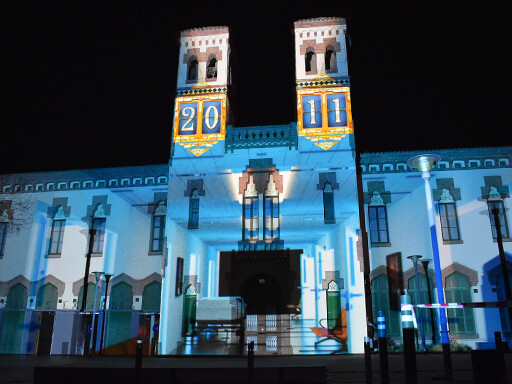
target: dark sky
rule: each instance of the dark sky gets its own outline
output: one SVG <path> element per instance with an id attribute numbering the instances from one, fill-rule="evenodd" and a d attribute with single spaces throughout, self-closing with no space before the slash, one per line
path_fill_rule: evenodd
<path id="1" fill-rule="evenodd" d="M 505 2 L 464 2 L 442 1 L 380 2 L 370 5 L 361 0 L 335 1 L 185 1 L 180 5 L 175 1 L 148 2 L 144 1 L 77 1 L 29 1 L 0 2 L 0 58 L 1 132 L 0 173 L 167 163 L 169 155 L 173 104 L 177 71 L 179 31 L 187 28 L 226 24 L 230 29 L 230 42 L 236 68 L 233 77 L 236 93 L 230 96 L 236 126 L 286 124 L 296 120 L 294 70 L 293 20 L 323 16 L 346 17 L 352 46 L 349 55 L 349 73 L 351 77 L 352 107 L 358 149 L 363 152 L 464 147 L 511 145 L 510 103 L 507 96 L 511 80 L 511 13 Z"/>

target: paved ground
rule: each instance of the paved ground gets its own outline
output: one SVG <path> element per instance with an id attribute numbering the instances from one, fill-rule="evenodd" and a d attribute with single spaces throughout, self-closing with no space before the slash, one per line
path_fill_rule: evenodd
<path id="1" fill-rule="evenodd" d="M 134 367 L 135 357 L 113 357 L 107 356 L 90 358 L 73 356 L 34 356 L 0 355 L 0 383 L 33 383 L 33 368 L 37 366 L 44 367 L 56 366 L 75 367 L 123 367 L 130 368 Z M 364 355 L 339 355 L 331 356 L 255 357 L 255 367 L 326 366 L 328 383 L 365 383 L 366 377 Z M 153 368 L 164 367 L 179 368 L 246 367 L 248 362 L 245 358 L 207 357 L 161 357 L 155 358 L 145 357 L 142 364 L 143 368 Z M 448 383 L 444 378 L 442 354 L 417 354 L 417 361 L 418 383 Z M 452 354 L 452 360 L 454 372 L 454 382 L 459 383 L 473 383 L 473 373 L 470 353 Z M 404 383 L 404 363 L 403 354 L 389 355 L 390 383 Z M 380 383 L 379 355 L 375 353 L 372 357 L 372 367 L 373 383 Z M 512 353 L 507 353 L 505 359 L 507 377 L 512 377 Z"/>

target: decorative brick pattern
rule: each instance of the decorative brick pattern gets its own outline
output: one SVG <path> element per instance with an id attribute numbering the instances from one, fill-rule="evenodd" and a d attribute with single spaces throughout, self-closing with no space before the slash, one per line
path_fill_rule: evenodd
<path id="1" fill-rule="evenodd" d="M 189 197 L 191 196 L 193 190 L 196 189 L 198 192 L 199 196 L 205 196 L 205 191 L 203 187 L 203 179 L 194 179 L 192 180 L 187 180 L 187 188 L 184 192 L 184 196 Z"/>
<path id="2" fill-rule="evenodd" d="M 437 179 L 436 181 L 437 189 L 432 189 L 433 199 L 435 201 L 439 201 L 441 197 L 443 189 L 447 189 L 452 197 L 454 201 L 461 200 L 461 193 L 459 188 L 454 188 L 454 182 L 453 178 L 446 178 L 444 179 Z"/>
<path id="3" fill-rule="evenodd" d="M 489 197 L 490 187 L 492 186 L 496 187 L 502 199 L 510 197 L 509 190 L 508 186 L 503 186 L 501 176 L 484 176 L 485 187 L 481 187 L 481 194 L 483 199 L 487 200 Z"/>
<path id="4" fill-rule="evenodd" d="M 367 191 L 363 195 L 365 204 L 370 204 L 374 192 L 379 192 L 380 196 L 385 204 L 391 203 L 391 192 L 385 190 L 385 181 L 367 181 Z"/>
<path id="5" fill-rule="evenodd" d="M 337 183 L 336 174 L 336 172 L 327 172 L 323 173 L 319 173 L 319 182 L 317 185 L 317 190 L 323 190 L 325 186 L 326 183 L 330 183 L 332 187 L 333 190 L 339 190 L 339 183 Z"/>
<path id="6" fill-rule="evenodd" d="M 471 286 L 476 286 L 479 284 L 479 280 L 478 273 L 474 270 L 456 262 L 441 270 L 441 275 L 442 273 L 443 286 L 447 285 L 446 284 L 446 278 L 453 273 L 457 272 L 467 277 L 469 280 Z"/>
<path id="7" fill-rule="evenodd" d="M 70 216 L 71 207 L 67 205 L 68 199 L 68 197 L 61 197 L 59 198 L 54 198 L 53 201 L 52 206 L 48 208 L 47 213 L 47 218 L 54 218 L 60 207 L 62 207 L 64 214 L 66 218 Z"/>
<path id="8" fill-rule="evenodd" d="M 216 56 L 214 57 L 219 61 L 223 59 L 222 51 L 217 47 L 209 47 L 203 52 L 198 49 L 187 49 L 187 50 L 183 57 L 183 64 L 187 64 L 192 56 L 194 56 L 198 62 L 207 62 L 211 54 Z"/>

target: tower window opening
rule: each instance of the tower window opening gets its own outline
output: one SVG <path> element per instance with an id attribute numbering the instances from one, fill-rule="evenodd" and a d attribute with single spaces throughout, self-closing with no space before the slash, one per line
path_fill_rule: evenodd
<path id="1" fill-rule="evenodd" d="M 210 58 L 209 58 L 206 70 L 206 78 L 209 79 L 216 79 L 217 77 L 217 64 L 218 62 L 214 55 Z"/>
<path id="2" fill-rule="evenodd" d="M 335 72 L 337 71 L 336 60 L 336 55 L 334 50 L 332 47 L 328 46 L 325 53 L 325 71 L 328 72 Z"/>
<path id="3" fill-rule="evenodd" d="M 307 74 L 313 74 L 317 72 L 316 63 L 316 57 L 313 48 L 307 48 L 305 56 L 305 70 Z"/>
<path id="4" fill-rule="evenodd" d="M 189 60 L 187 74 L 187 81 L 191 82 L 199 80 L 198 79 L 198 62 L 195 56 L 192 56 Z"/>

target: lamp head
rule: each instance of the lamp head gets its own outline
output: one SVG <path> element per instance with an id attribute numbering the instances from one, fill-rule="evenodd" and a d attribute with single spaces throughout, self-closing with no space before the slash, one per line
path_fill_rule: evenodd
<path id="1" fill-rule="evenodd" d="M 111 273 L 104 273 L 104 276 L 107 281 L 114 275 Z"/>
<path id="2" fill-rule="evenodd" d="M 93 271 L 95 272 L 91 272 L 96 276 L 96 280 L 97 280 L 105 273 L 101 271 Z"/>
<path id="3" fill-rule="evenodd" d="M 441 159 L 440 156 L 432 154 L 425 154 L 421 155 L 418 155 L 411 158 L 407 161 L 408 166 L 412 168 L 416 168 L 419 172 L 430 172 L 434 164 L 438 163 Z"/>
<path id="4" fill-rule="evenodd" d="M 413 263 L 417 263 L 422 257 L 421 255 L 413 255 L 406 257 L 411 260 Z"/>

